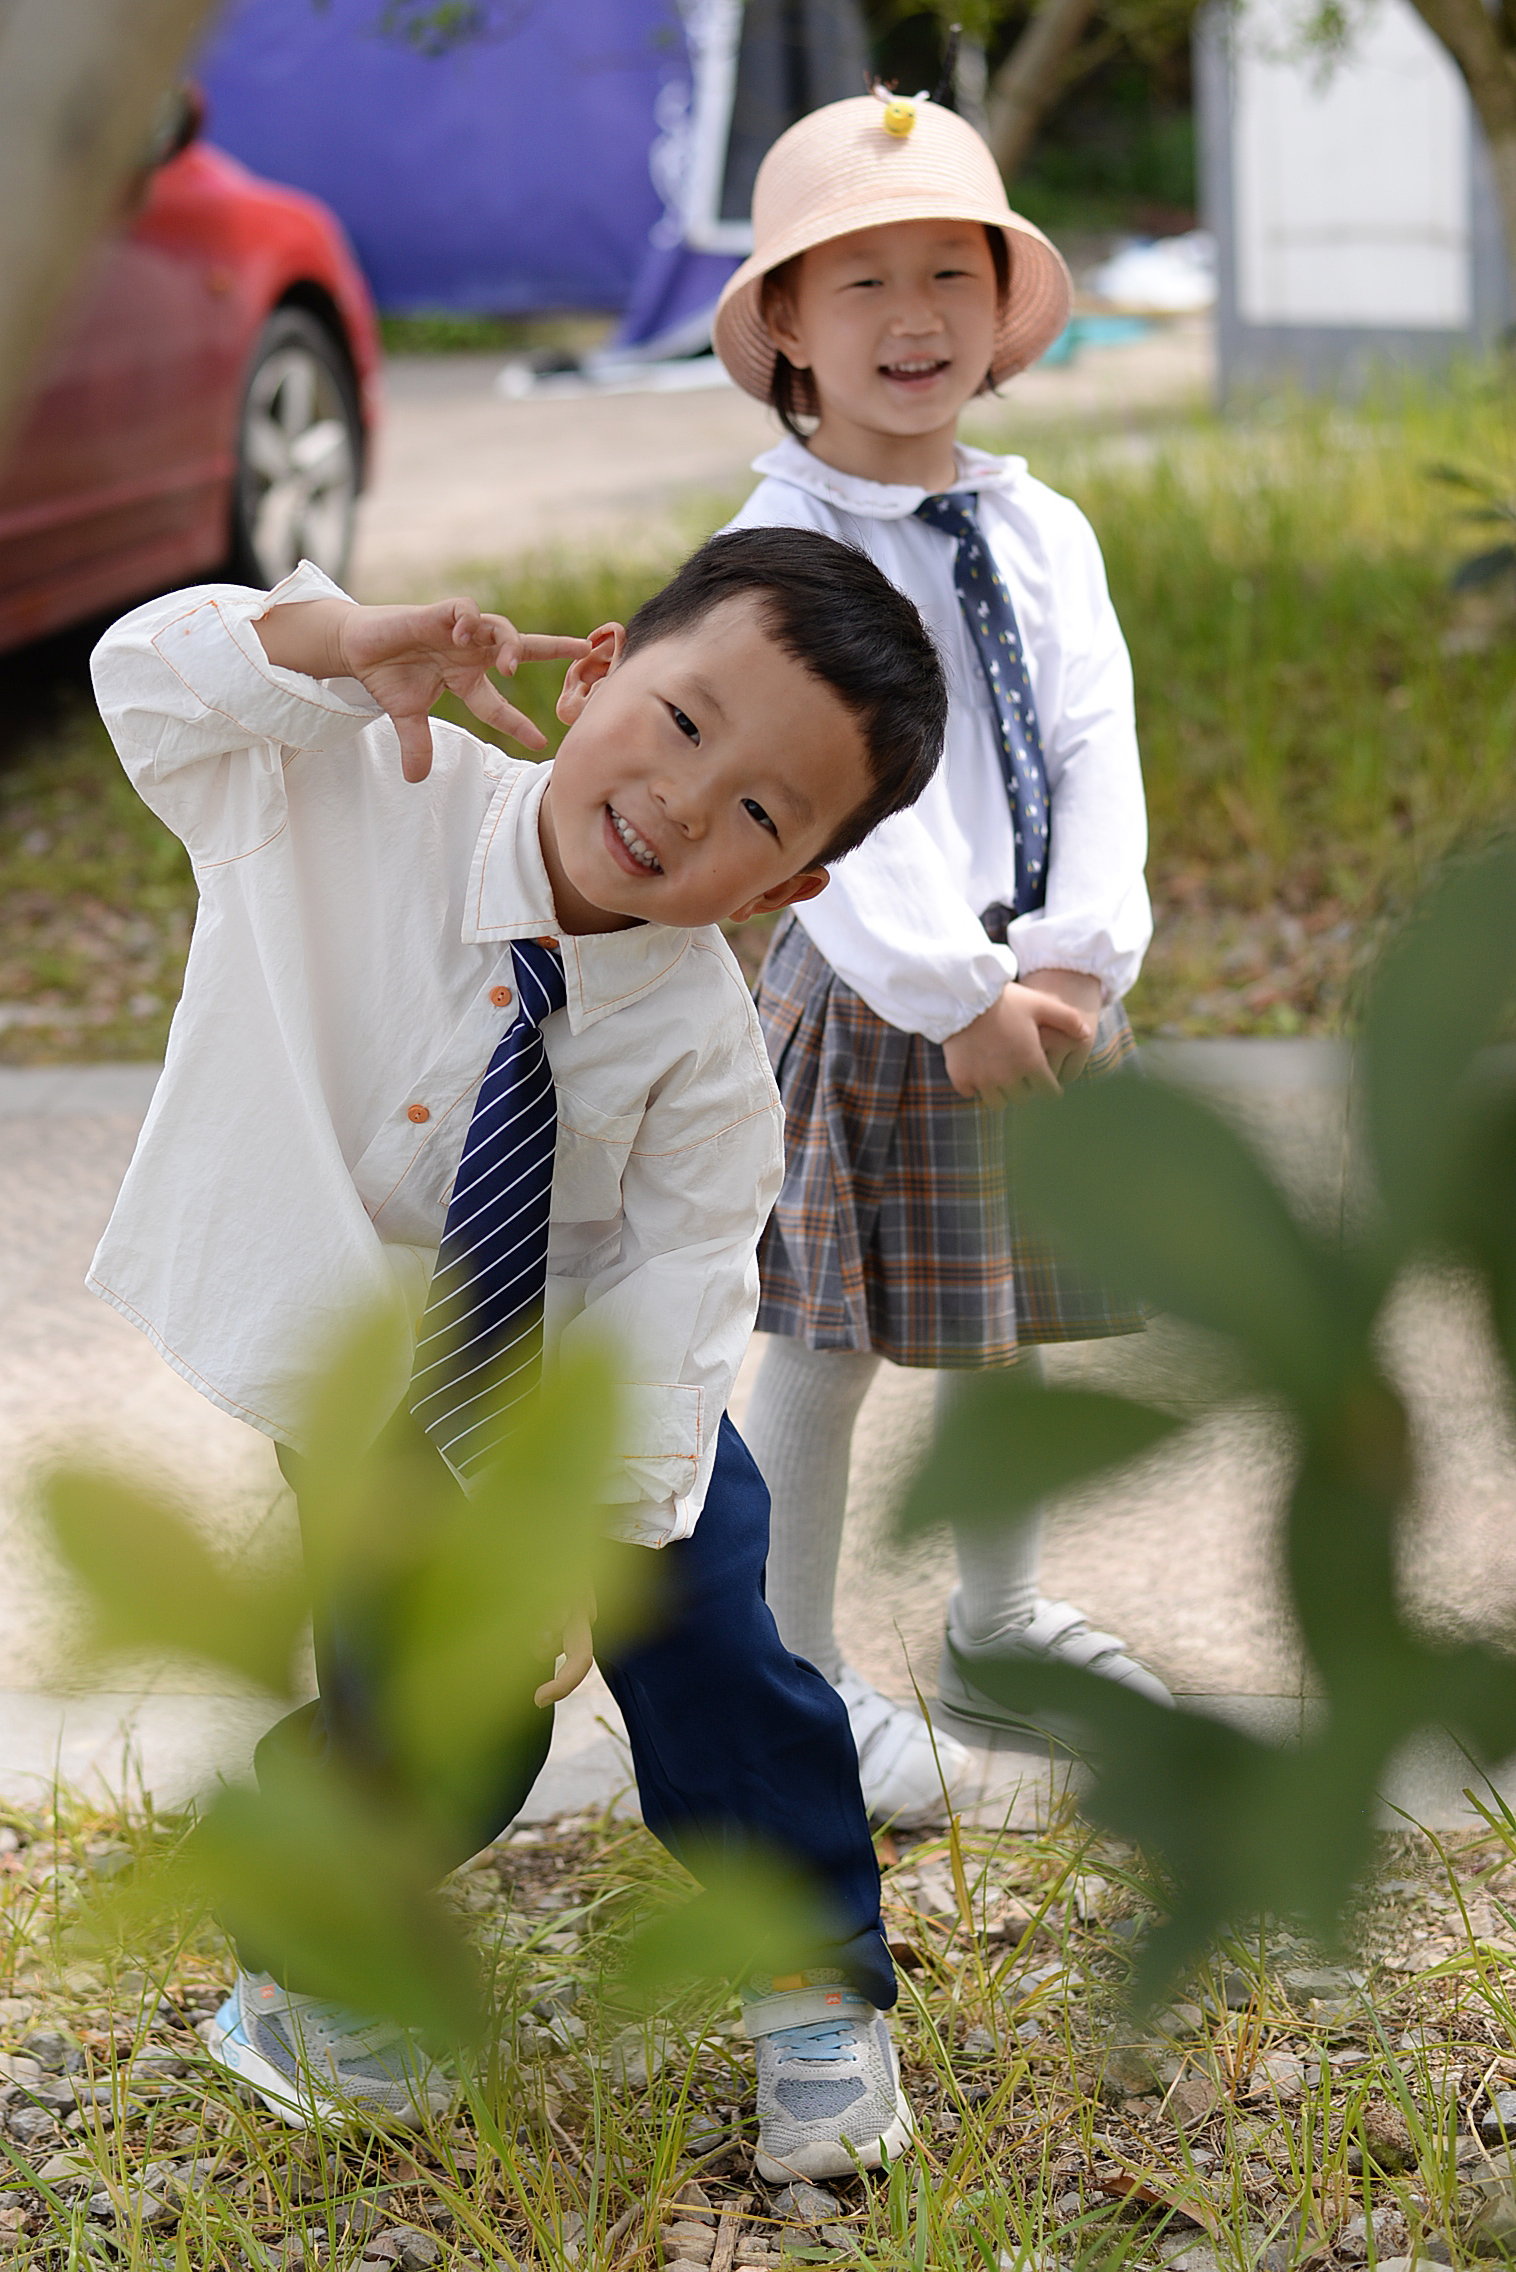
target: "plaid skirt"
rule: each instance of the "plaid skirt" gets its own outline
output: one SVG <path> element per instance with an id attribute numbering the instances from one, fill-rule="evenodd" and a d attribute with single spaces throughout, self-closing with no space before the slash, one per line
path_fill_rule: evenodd
<path id="1" fill-rule="evenodd" d="M 759 1330 L 794 1337 L 814 1348 L 872 1351 L 907 1367 L 987 1369 L 1013 1362 L 1018 1343 L 1077 1340 L 1141 1331 L 1142 1312 L 1118 1307 L 1100 1284 L 1063 1261 L 1022 1227 L 1003 1165 L 1001 1115 L 958 1095 L 949 1082 L 941 1046 L 887 1024 L 841 981 L 793 916 L 782 918 L 760 976 L 756 1003 L 787 1116 L 785 1183 L 761 1243 Z M 1135 1052 L 1131 1030 L 1119 1003 L 1103 1013 L 1085 1078 L 1113 1071 Z"/>

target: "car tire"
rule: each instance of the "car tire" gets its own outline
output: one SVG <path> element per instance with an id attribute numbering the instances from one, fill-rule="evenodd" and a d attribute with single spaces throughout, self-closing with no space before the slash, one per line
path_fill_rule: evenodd
<path id="1" fill-rule="evenodd" d="M 232 572 L 237 579 L 268 590 L 307 558 L 338 582 L 346 574 L 361 474 L 363 439 L 352 372 L 342 349 L 319 319 L 297 307 L 276 309 L 264 326 L 251 359 L 240 412 L 232 522 Z"/>

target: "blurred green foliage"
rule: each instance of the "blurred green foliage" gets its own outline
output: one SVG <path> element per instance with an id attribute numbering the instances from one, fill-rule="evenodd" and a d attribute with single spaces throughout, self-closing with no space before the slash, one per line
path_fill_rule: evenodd
<path id="1" fill-rule="evenodd" d="M 584 352 L 602 343 L 613 327 L 610 318 L 574 313 L 558 315 L 510 316 L 418 309 L 404 313 L 386 312 L 380 318 L 381 338 L 388 355 L 520 354 L 538 350 L 556 351 L 568 356 Z"/>
<path id="2" fill-rule="evenodd" d="M 140 1935 L 144 1912 L 207 1902 L 245 1955 L 303 1987 L 417 2028 L 437 2044 L 473 2042 L 484 2030 L 480 1967 L 439 1889 L 452 1860 L 471 1851 L 539 1682 L 547 1677 L 568 1614 L 589 1597 L 625 1637 L 649 1612 L 635 1593 L 639 1557 L 605 1553 L 605 1486 L 614 1469 L 619 1404 L 608 1358 L 583 1352 L 551 1367 L 502 1458 L 465 1495 L 415 1430 L 388 1428 L 397 1380 L 409 1371 L 403 1325 L 381 1316 L 355 1330 L 313 1390 L 300 1478 L 304 1568 L 235 1569 L 205 1544 L 205 1528 L 145 1486 L 99 1470 L 59 1469 L 43 1485 L 43 1514 L 88 1606 L 77 1662 L 103 1681 L 113 1657 L 147 1651 L 208 1662 L 291 1706 L 300 1702 L 298 1649 L 308 1612 L 379 1640 L 363 1654 L 373 1687 L 363 1758 L 333 1743 L 323 1760 L 282 1739 L 260 1750 L 257 1789 L 223 1788 L 160 1873 L 122 1887 L 122 1915 Z M 694 1904 L 653 1920 L 632 1944 L 621 1996 L 642 1997 L 681 1975 L 795 1968 L 834 1938 L 813 1890 L 776 1856 L 736 1854 L 715 1834 L 707 1868 L 692 1839 L 689 1854 L 705 1889 Z"/>
<path id="3" fill-rule="evenodd" d="M 601 1568 L 602 1492 L 613 1462 L 618 1397 L 607 1360 L 584 1354 L 552 1370 L 511 1441 L 510 1453 L 465 1496 L 441 1464 L 382 1432 L 409 1359 L 396 1320 L 383 1316 L 356 1330 L 314 1392 L 301 1490 L 306 1573 L 317 1616 L 385 1636 L 372 1670 L 374 1737 L 384 1770 L 333 1755 L 320 1771 L 298 1753 L 265 1752 L 258 1790 L 223 1790 L 176 1861 L 244 1947 L 273 1954 L 293 1977 L 451 2041 L 475 2034 L 480 2018 L 474 1968 L 434 1894 L 447 1854 L 464 1850 L 499 1760 L 552 1657 L 567 1614 L 593 1589 L 624 1617 L 611 1571 Z M 296 1703 L 295 1653 L 308 1601 L 299 1571 L 234 1572 L 205 1546 L 202 1528 L 140 1486 L 78 1468 L 49 1477 L 42 1501 L 56 1541 L 91 1606 L 90 1659 L 102 1672 L 111 1655 L 146 1650 L 209 1661 Z"/>
<path id="4" fill-rule="evenodd" d="M 1463 507 L 1459 517 L 1477 525 L 1516 531 L 1516 501 L 1503 483 L 1452 464 L 1438 464 L 1428 468 L 1428 477 L 1477 500 Z M 1516 543 L 1509 535 L 1496 544 L 1465 558 L 1454 572 L 1451 586 L 1458 591 L 1478 590 L 1516 575 Z"/>
<path id="5" fill-rule="evenodd" d="M 1088 1807 L 1095 1821 L 1136 1840 L 1173 1873 L 1172 1911 L 1145 1951 L 1139 1986 L 1152 1994 L 1222 1926 L 1265 1912 L 1298 1915 L 1329 1936 L 1370 1854 L 1378 1782 L 1393 1753 L 1415 1731 L 1438 1723 L 1485 1763 L 1516 1751 L 1516 1658 L 1470 1642 L 1444 1645 L 1416 1630 L 1397 1597 L 1397 1538 L 1417 1479 L 1417 1449 L 1404 1403 L 1382 1367 L 1376 1334 L 1387 1302 L 1407 1269 L 1453 1257 L 1484 1285 L 1505 1365 L 1516 1372 L 1516 1063 L 1495 1050 L 1516 994 L 1516 839 L 1450 865 L 1376 974 L 1356 1062 L 1352 1125 L 1365 1131 L 1373 1201 L 1334 1237 L 1306 1225 L 1248 1147 L 1210 1107 L 1156 1079 L 1122 1078 L 1018 1109 L 1008 1121 L 1022 1206 L 1076 1260 L 1132 1297 L 1225 1338 L 1250 1383 L 1290 1417 L 1296 1466 L 1282 1542 L 1290 1598 L 1323 1698 L 1320 1720 L 1297 1750 L 1274 1750 L 1211 1718 L 1157 1706 L 1089 1673 L 1020 1659 L 976 1666 L 972 1677 L 1015 1709 L 1072 1720 L 1086 1732 L 1095 1765 Z M 1172 1435 L 1172 1415 L 1115 1399 L 1016 1384 L 987 1379 L 960 1408 L 959 1438 L 934 1452 L 903 1515 L 908 1529 L 958 1516 L 965 1474 L 1003 1467 L 1005 1516 L 1024 1513 L 1046 1481 L 1087 1482 Z"/>

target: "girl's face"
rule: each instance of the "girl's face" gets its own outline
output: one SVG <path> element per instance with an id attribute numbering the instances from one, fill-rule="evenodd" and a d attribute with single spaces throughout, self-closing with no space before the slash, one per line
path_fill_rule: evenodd
<path id="1" fill-rule="evenodd" d="M 800 259 L 787 292 L 775 296 L 767 312 L 768 331 L 793 365 L 809 370 L 820 406 L 820 432 L 840 439 L 847 430 L 884 440 L 917 441 L 951 428 L 964 404 L 982 387 L 990 366 L 998 314 L 996 274 L 985 230 L 979 223 L 914 221 L 863 230 L 810 249 Z"/>

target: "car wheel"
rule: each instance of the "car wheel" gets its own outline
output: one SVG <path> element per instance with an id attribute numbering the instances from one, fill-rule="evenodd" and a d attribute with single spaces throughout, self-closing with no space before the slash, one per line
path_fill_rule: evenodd
<path id="1" fill-rule="evenodd" d="M 233 511 L 233 562 L 235 574 L 262 589 L 272 587 L 307 558 L 339 582 L 345 573 L 352 540 L 361 458 L 362 436 L 353 381 L 341 349 L 318 320 L 300 309 L 284 308 L 269 317 L 255 349 L 243 397 Z"/>

